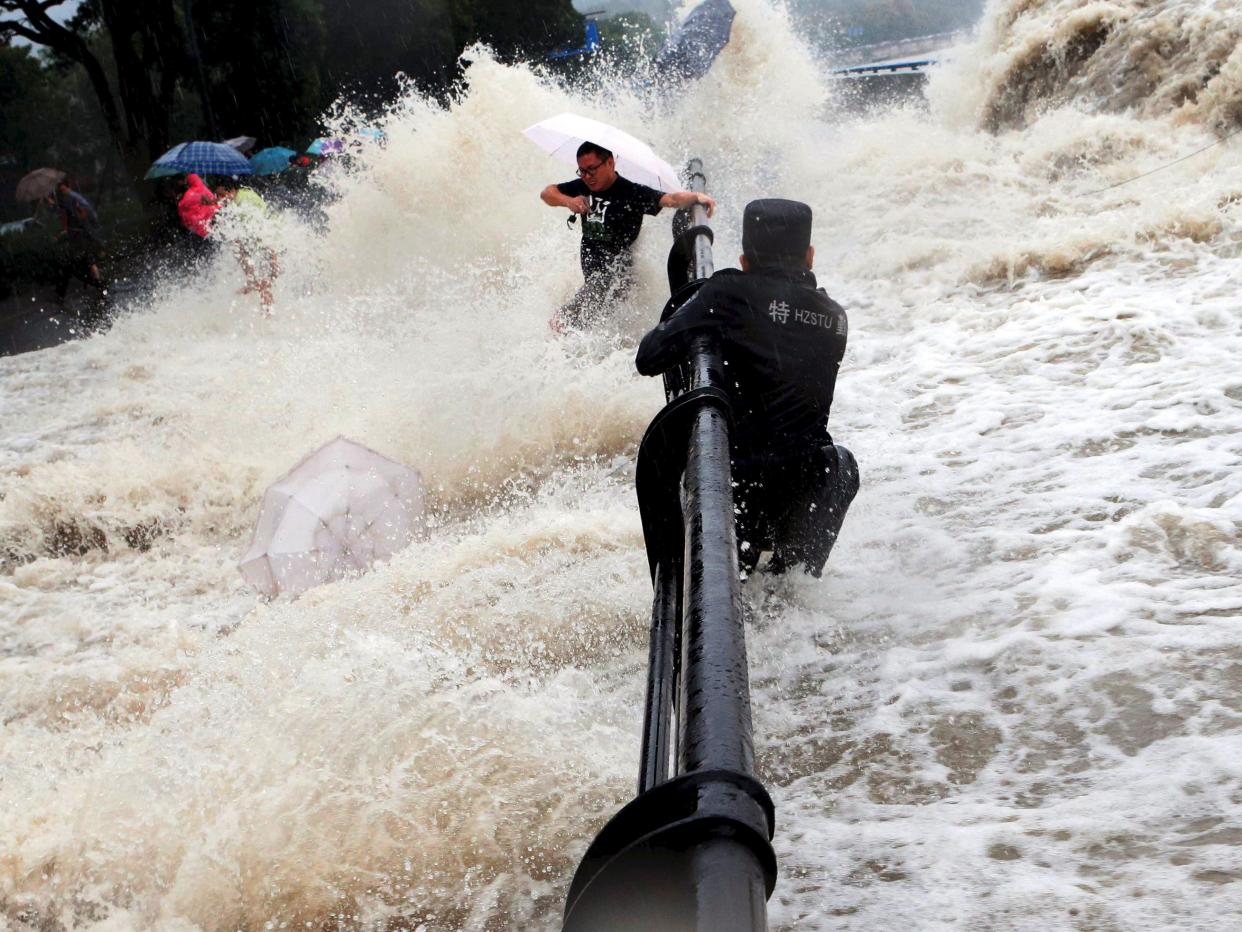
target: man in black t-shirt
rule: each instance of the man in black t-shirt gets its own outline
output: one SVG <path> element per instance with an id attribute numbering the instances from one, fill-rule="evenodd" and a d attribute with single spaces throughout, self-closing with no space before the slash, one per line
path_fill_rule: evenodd
<path id="1" fill-rule="evenodd" d="M 752 201 L 744 210 L 742 271 L 727 269 L 716 273 L 668 318 L 643 338 L 635 362 L 640 375 L 656 376 L 684 362 L 696 336 L 712 333 L 719 339 L 728 394 L 732 403 L 731 460 L 736 493 L 739 564 L 753 570 L 765 549 L 774 552 L 769 568 L 775 573 L 797 564 L 819 577 L 859 486 L 857 462 L 847 448 L 834 444 L 827 430 L 836 379 L 847 344 L 847 313 L 819 287 L 811 270 L 815 251 L 810 244 L 812 212 L 806 204 L 781 198 Z"/>
<path id="2" fill-rule="evenodd" d="M 577 151 L 578 178 L 569 182 L 550 185 L 541 192 L 541 199 L 550 206 L 567 208 L 583 218 L 583 232 L 580 255 L 584 284 L 571 301 L 560 309 L 549 324 L 555 330 L 582 326 L 591 320 L 600 306 L 621 299 L 633 284 L 631 247 L 639 234 L 644 215 L 657 215 L 663 207 L 679 208 L 698 203 L 705 205 L 710 218 L 715 206 L 714 200 L 705 195 L 687 191 L 664 193 L 629 180 L 617 174 L 613 153 L 592 142 L 584 142 Z"/>

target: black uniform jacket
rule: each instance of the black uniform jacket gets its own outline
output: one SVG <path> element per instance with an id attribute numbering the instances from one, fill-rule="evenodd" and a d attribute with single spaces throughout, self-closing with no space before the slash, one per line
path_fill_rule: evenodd
<path id="1" fill-rule="evenodd" d="M 818 287 L 810 270 L 762 270 L 745 273 L 735 270 L 719 271 L 668 319 L 644 336 L 635 361 L 642 375 L 656 376 L 684 361 L 693 337 L 714 331 L 720 337 L 726 382 L 734 408 L 733 447 L 741 455 L 828 443 L 827 425 L 837 375 L 846 347 L 848 325 L 845 310 Z"/>

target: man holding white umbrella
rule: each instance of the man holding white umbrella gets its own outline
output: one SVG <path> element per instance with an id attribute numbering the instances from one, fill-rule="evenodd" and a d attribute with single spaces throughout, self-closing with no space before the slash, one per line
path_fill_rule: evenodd
<path id="1" fill-rule="evenodd" d="M 542 200 L 551 207 L 566 208 L 584 219 L 580 258 L 585 284 L 549 323 L 555 331 L 586 325 L 601 307 L 621 299 L 633 284 L 631 248 L 641 230 L 643 216 L 658 214 L 663 207 L 680 208 L 701 202 L 711 217 L 716 201 L 703 194 L 678 189 L 676 173 L 643 143 L 606 124 L 567 113 L 529 128 L 524 134 L 546 150 L 563 158 L 571 154 L 577 166 L 577 180 L 547 186 L 541 193 Z"/>

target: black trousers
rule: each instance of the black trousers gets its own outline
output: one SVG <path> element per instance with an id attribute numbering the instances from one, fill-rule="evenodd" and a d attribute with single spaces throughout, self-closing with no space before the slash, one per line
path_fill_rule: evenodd
<path id="1" fill-rule="evenodd" d="M 95 242 L 83 236 L 71 235 L 60 242 L 57 261 L 55 289 L 58 303 L 63 306 L 71 283 L 75 278 L 94 290 L 95 294 L 87 309 L 82 315 L 84 322 L 92 324 L 97 323 L 103 318 L 106 305 L 106 283 L 101 277 L 97 278 L 92 270 L 98 268 L 99 250 Z"/>
<path id="2" fill-rule="evenodd" d="M 847 448 L 832 443 L 774 453 L 735 451 L 733 462 L 739 565 L 748 573 L 755 568 L 763 551 L 773 552 L 768 570 L 778 574 L 798 564 L 813 576 L 819 577 L 836 541 L 845 515 L 860 486 L 857 460 Z"/>
<path id="3" fill-rule="evenodd" d="M 591 326 L 599 322 L 611 307 L 625 298 L 635 284 L 632 259 L 626 254 L 604 268 L 593 270 L 585 274 L 583 285 L 568 302 L 558 310 L 557 319 L 562 327 L 579 329 Z"/>

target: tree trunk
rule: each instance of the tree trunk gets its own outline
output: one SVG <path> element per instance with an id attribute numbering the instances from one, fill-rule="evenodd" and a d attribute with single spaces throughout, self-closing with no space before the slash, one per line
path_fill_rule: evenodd
<path id="1" fill-rule="evenodd" d="M 83 38 L 51 19 L 36 0 L 16 0 L 15 7 L 25 16 L 33 31 L 19 30 L 19 34 L 59 52 L 82 65 L 97 96 L 105 122 L 119 151 L 124 155 L 128 142 L 122 129 L 120 114 L 104 69 Z"/>
<path id="2" fill-rule="evenodd" d="M 193 0 L 184 0 L 184 12 L 186 23 L 186 32 L 189 55 L 193 65 L 195 81 L 198 87 L 203 117 L 209 135 L 212 140 L 219 140 L 219 134 L 211 104 L 210 91 L 205 75 L 193 17 Z"/>
<path id="3" fill-rule="evenodd" d="M 137 49 L 151 43 L 143 24 L 146 4 L 137 3 L 133 0 L 100 0 L 100 9 L 110 40 L 118 78 L 118 90 L 124 110 L 126 136 L 129 147 L 135 151 L 145 150 L 153 159 L 161 153 L 155 150 L 157 132 L 153 132 L 160 120 L 151 86 L 151 80 Z"/>

